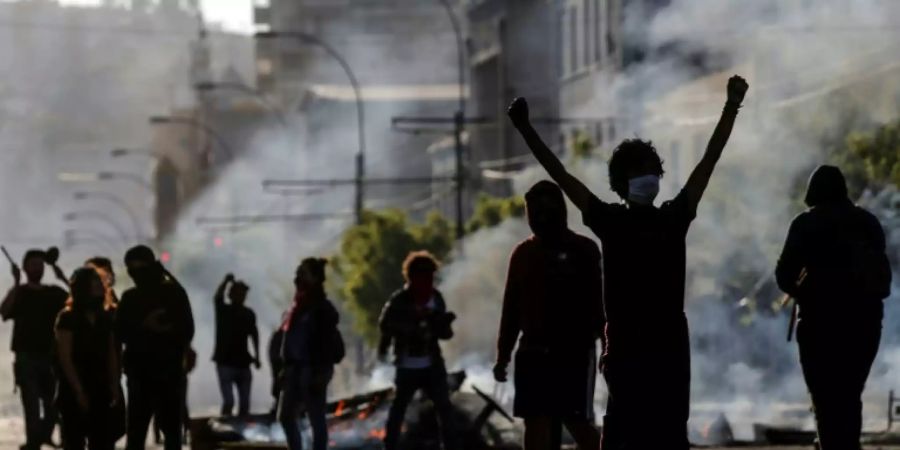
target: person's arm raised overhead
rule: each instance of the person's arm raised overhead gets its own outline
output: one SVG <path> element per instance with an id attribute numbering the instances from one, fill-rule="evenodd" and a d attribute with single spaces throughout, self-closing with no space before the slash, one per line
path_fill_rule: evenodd
<path id="1" fill-rule="evenodd" d="M 729 139 L 739 109 L 749 86 L 745 80 L 736 74 L 729 79 L 727 89 L 727 101 L 719 121 L 710 139 L 705 152 L 700 161 L 691 174 L 684 189 L 688 201 L 692 211 L 695 211 L 704 193 L 716 165 Z"/>
<path id="2" fill-rule="evenodd" d="M 549 147 L 548 148 L 530 122 L 528 104 L 525 98 L 519 97 L 514 100 L 508 109 L 508 115 L 513 124 L 525 140 L 533 155 L 579 210 L 584 211 L 588 206 L 590 199 L 594 196 L 584 184 L 568 172 L 562 163 Z"/>

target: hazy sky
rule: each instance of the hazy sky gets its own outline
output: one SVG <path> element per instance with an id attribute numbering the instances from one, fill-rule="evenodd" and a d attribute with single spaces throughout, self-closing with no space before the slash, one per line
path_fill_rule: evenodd
<path id="1" fill-rule="evenodd" d="M 201 0 L 201 2 L 207 22 L 212 23 L 219 23 L 229 30 L 240 31 L 249 33 L 252 32 L 252 6 L 253 0 Z M 92 5 L 99 4 L 102 0 L 59 0 L 63 4 L 69 4 Z"/>

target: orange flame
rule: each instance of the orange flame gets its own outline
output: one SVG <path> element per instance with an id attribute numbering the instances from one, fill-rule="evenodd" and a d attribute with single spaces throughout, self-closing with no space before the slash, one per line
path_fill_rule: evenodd
<path id="1" fill-rule="evenodd" d="M 345 407 L 345 401 L 341 400 L 336 407 L 334 414 L 334 415 L 338 417 L 342 415 Z"/>

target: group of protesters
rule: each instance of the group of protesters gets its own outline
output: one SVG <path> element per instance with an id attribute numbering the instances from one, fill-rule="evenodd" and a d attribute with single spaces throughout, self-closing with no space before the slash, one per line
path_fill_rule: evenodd
<path id="1" fill-rule="evenodd" d="M 510 260 L 499 325 L 494 378 L 506 383 L 512 364 L 515 384 L 514 414 L 525 421 L 525 450 L 558 449 L 563 425 L 582 449 L 687 449 L 691 367 L 688 322 L 685 314 L 686 236 L 714 170 L 728 140 L 749 85 L 737 75 L 728 81 L 726 104 L 704 154 L 684 186 L 672 200 L 654 206 L 664 172 L 662 161 L 651 142 L 629 138 L 614 149 L 609 164 L 610 187 L 624 202 L 604 203 L 567 170 L 530 124 L 527 101 L 517 98 L 508 109 L 510 119 L 553 181 L 538 181 L 525 195 L 527 218 L 533 234 L 515 247 Z M 14 320 L 15 379 L 22 396 L 27 438 L 23 450 L 34 450 L 49 442 L 58 417 L 64 449 L 109 449 L 125 434 L 127 449 L 143 449 L 151 419 L 162 432 L 167 450 L 181 448 L 186 419 L 187 375 L 197 359 L 191 347 L 195 326 L 187 292 L 147 246 L 135 246 L 125 254 L 124 264 L 135 285 L 118 299 L 113 289 L 115 277 L 109 258 L 92 258 L 67 278 L 44 250 L 29 250 L 22 261 L 27 283 L 20 284 L 21 270 L 13 263 L 14 286 L 0 305 L 3 320 Z M 885 235 L 876 217 L 851 203 L 840 169 L 823 165 L 812 174 L 805 203 L 811 208 L 793 220 L 776 272 L 777 284 L 799 304 L 798 338 L 801 363 L 813 404 L 822 450 L 859 449 L 862 390 L 878 348 L 884 299 L 890 294 L 891 271 L 885 252 Z M 439 341 L 452 338 L 455 316 L 434 284 L 439 262 L 425 250 L 409 253 L 400 269 L 406 282 L 385 304 L 379 321 L 381 337 L 376 351 L 382 361 L 393 348 L 396 387 L 385 430 L 385 449 L 400 448 L 405 410 L 420 389 L 434 402 L 444 449 L 462 448 L 453 417 L 446 370 Z M 268 355 L 273 377 L 274 415 L 284 428 L 289 449 L 303 448 L 297 417 L 305 413 L 311 425 L 313 450 L 329 447 L 326 407 L 327 387 L 345 353 L 338 312 L 325 293 L 326 259 L 307 258 L 295 269 L 293 302 L 269 341 Z M 223 400 L 221 415 L 233 416 L 237 390 L 237 416 L 249 416 L 252 367 L 260 368 L 260 338 L 254 312 L 245 305 L 250 286 L 228 273 L 213 295 L 216 333 L 213 356 Z M 595 425 L 594 394 L 598 365 L 609 391 L 602 431 Z M 600 243 L 572 231 L 567 222 L 566 197 L 581 212 L 584 222 Z M 41 283 L 48 263 L 67 289 Z M 654 404 L 653 431 L 646 430 L 646 406 Z M 127 390 L 120 384 L 123 371 L 127 378 Z"/>

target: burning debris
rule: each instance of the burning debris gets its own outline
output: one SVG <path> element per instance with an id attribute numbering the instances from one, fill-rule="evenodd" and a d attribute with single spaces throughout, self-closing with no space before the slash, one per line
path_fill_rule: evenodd
<path id="1" fill-rule="evenodd" d="M 456 372 L 448 375 L 454 409 L 454 418 L 459 429 L 463 430 L 463 448 L 491 450 L 519 450 L 521 437 L 510 416 L 491 396 L 476 388 L 471 392 L 462 392 L 460 388 L 465 378 L 465 372 Z M 389 388 L 337 400 L 328 404 L 328 418 L 330 449 L 380 449 L 385 435 L 384 427 L 395 389 Z M 286 448 L 285 437 L 280 424 L 270 415 L 257 415 L 245 418 L 225 417 L 208 417 L 192 419 L 190 425 L 191 449 L 196 450 L 214 450 L 227 442 L 229 448 Z M 411 449 L 439 449 L 436 414 L 432 405 L 421 397 L 416 397 L 410 406 L 401 447 Z M 311 432 L 308 426 L 304 426 L 302 431 L 305 444 L 311 443 Z"/>

